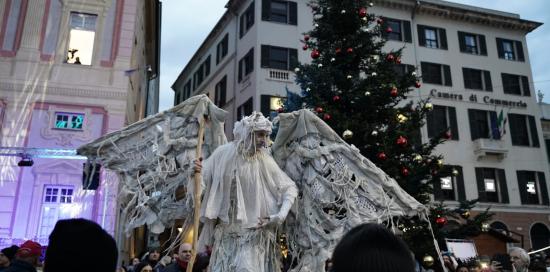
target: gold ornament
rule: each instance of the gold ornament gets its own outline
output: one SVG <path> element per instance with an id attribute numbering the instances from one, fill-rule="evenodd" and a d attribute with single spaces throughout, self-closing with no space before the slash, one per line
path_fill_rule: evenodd
<path id="1" fill-rule="evenodd" d="M 369 96 L 372 94 L 368 91 L 366 91 L 365 94 L 365 96 Z"/>
<path id="2" fill-rule="evenodd" d="M 349 130 L 345 130 L 343 133 L 343 138 L 346 140 L 351 139 L 353 136 L 353 132 Z"/>
<path id="3" fill-rule="evenodd" d="M 398 122 L 401 123 L 405 123 L 408 119 L 405 115 L 401 114 L 398 114 L 397 117 Z"/>
<path id="4" fill-rule="evenodd" d="M 426 267 L 431 267 L 434 263 L 434 258 L 432 256 L 428 255 L 427 255 L 423 257 L 423 265 Z"/>
<path id="5" fill-rule="evenodd" d="M 453 176 L 458 176 L 459 174 L 459 173 L 457 169 L 453 168 L 452 173 Z"/>
<path id="6" fill-rule="evenodd" d="M 422 160 L 422 156 L 418 154 L 414 157 L 414 161 L 418 163 L 420 163 Z"/>
<path id="7" fill-rule="evenodd" d="M 426 102 L 425 107 L 427 110 L 432 110 L 433 108 L 433 104 L 429 103 L 427 103 Z"/>
<path id="8" fill-rule="evenodd" d="M 468 211 L 466 211 L 462 213 L 462 216 L 467 219 L 470 217 L 470 212 Z"/>
<path id="9" fill-rule="evenodd" d="M 443 160 L 439 159 L 438 161 L 437 159 L 437 165 L 440 167 L 444 166 L 443 165 Z"/>

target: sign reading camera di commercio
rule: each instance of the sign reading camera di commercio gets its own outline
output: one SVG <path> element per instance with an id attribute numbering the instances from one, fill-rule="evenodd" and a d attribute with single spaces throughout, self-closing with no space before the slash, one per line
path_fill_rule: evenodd
<path id="1" fill-rule="evenodd" d="M 455 94 L 444 92 L 437 91 L 435 88 L 430 91 L 430 97 L 436 98 L 457 101 L 467 101 L 475 103 L 481 103 L 489 105 L 494 105 L 510 107 L 518 108 L 527 109 L 527 105 L 523 100 L 515 101 L 491 98 L 490 96 L 485 95 L 478 100 L 477 94 L 472 94 L 465 100 L 463 94 Z"/>

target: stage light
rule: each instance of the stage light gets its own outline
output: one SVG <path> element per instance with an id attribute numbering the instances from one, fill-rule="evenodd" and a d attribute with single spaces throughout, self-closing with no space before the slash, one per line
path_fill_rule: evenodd
<path id="1" fill-rule="evenodd" d="M 23 158 L 18 162 L 18 166 L 21 167 L 29 167 L 33 166 L 34 162 L 31 158 Z"/>

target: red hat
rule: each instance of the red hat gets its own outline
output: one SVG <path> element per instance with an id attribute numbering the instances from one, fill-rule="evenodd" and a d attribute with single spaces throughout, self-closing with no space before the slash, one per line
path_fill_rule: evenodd
<path id="1" fill-rule="evenodd" d="M 33 256 L 40 256 L 42 252 L 42 248 L 40 244 L 36 242 L 29 240 L 23 243 L 18 250 L 16 254 L 16 256 L 24 257 Z"/>

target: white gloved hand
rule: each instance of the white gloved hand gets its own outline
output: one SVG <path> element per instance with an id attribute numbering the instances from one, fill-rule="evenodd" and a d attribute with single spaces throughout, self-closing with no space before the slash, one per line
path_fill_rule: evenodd
<path id="1" fill-rule="evenodd" d="M 285 199 L 278 213 L 263 218 L 259 218 L 259 222 L 258 226 L 261 227 L 271 224 L 275 224 L 279 225 L 283 223 L 287 216 L 293 203 L 293 201 L 289 199 Z"/>

